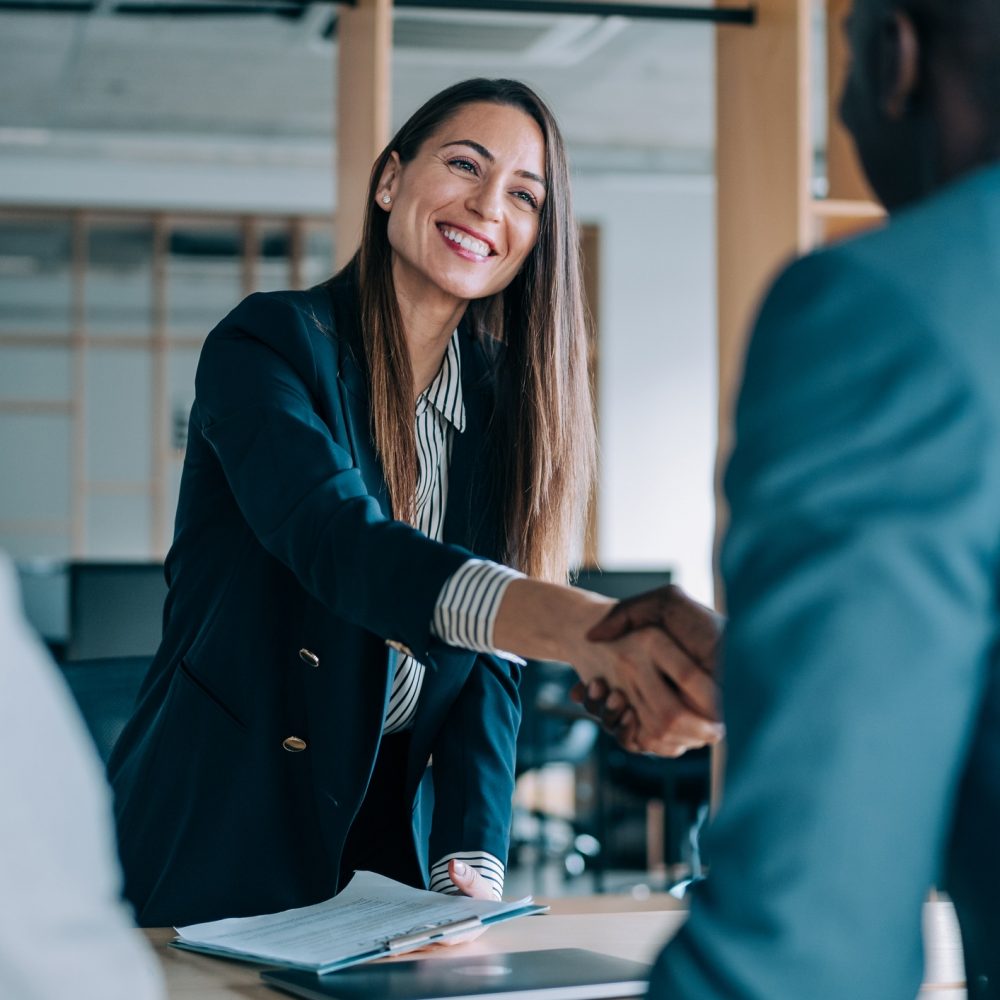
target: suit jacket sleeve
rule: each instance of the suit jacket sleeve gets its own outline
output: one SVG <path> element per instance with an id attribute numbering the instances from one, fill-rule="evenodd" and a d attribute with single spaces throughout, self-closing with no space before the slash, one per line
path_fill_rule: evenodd
<path id="1" fill-rule="evenodd" d="M 278 295 L 249 296 L 207 339 L 196 376 L 196 417 L 200 430 L 216 454 L 233 495 L 252 532 L 272 555 L 288 566 L 302 584 L 335 613 L 379 635 L 406 643 L 419 658 L 427 656 L 434 601 L 445 581 L 471 554 L 459 548 L 434 542 L 406 524 L 386 518 L 366 486 L 342 435 L 333 435 L 330 424 L 344 423 L 343 411 L 320 417 L 316 397 L 321 378 L 336 380 L 337 371 L 319 371 L 316 344 L 323 342 L 314 318 Z"/>
<path id="2" fill-rule="evenodd" d="M 785 273 L 766 302 L 752 339 L 737 417 L 737 442 L 726 480 L 732 519 L 722 558 L 730 618 L 724 654 L 724 707 L 729 744 L 724 802 L 709 839 L 710 875 L 693 900 L 690 922 L 657 963 L 650 996 L 680 1000 L 809 997 L 813 1000 L 914 996 L 921 978 L 920 922 L 922 898 L 938 874 L 950 806 L 988 666 L 992 596 L 985 567 L 992 554 L 998 483 L 987 481 L 988 419 L 959 357 L 946 349 L 895 283 L 841 248 L 801 261 Z"/>
<path id="3" fill-rule="evenodd" d="M 432 750 L 435 803 L 430 842 L 430 859 L 434 861 L 457 851 L 487 851 L 505 864 L 509 845 L 516 739 L 521 713 L 518 689 L 520 669 L 517 665 L 494 656 L 480 654 L 441 727 Z"/>

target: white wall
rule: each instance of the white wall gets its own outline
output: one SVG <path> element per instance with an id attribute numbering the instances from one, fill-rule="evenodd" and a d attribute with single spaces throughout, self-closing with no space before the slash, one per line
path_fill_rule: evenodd
<path id="1" fill-rule="evenodd" d="M 599 415 L 601 443 L 601 476 L 599 522 L 599 557 L 604 568 L 673 568 L 681 585 L 705 602 L 712 599 L 711 550 L 714 521 L 713 468 L 716 439 L 716 363 L 714 181 L 710 178 L 676 177 L 583 177 L 576 179 L 574 194 L 578 217 L 601 228 Z"/>

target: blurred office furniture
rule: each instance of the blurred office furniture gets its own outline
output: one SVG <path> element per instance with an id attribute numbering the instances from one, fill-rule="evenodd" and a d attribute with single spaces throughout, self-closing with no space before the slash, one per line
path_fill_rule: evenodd
<path id="1" fill-rule="evenodd" d="M 610 824 L 623 823 L 629 814 L 629 802 L 641 803 L 645 810 L 643 866 L 648 870 L 663 873 L 669 884 L 671 871 L 700 876 L 703 862 L 699 834 L 707 817 L 710 792 L 710 752 L 707 747 L 693 750 L 679 758 L 661 758 L 628 753 L 606 734 L 602 734 L 600 752 L 603 756 L 605 779 L 614 791 L 608 811 Z"/>
<path id="2" fill-rule="evenodd" d="M 162 562 L 67 561 L 66 560 L 18 560 L 17 567 L 26 618 L 46 644 L 57 661 L 123 656 L 151 656 L 158 647 L 161 636 L 163 607 L 167 591 Z"/>
<path id="3" fill-rule="evenodd" d="M 605 847 L 605 855 L 613 857 L 615 850 L 613 826 L 624 826 L 630 797 L 644 806 L 645 867 L 669 870 L 682 864 L 689 872 L 701 867 L 698 833 L 706 815 L 710 791 L 710 758 L 708 749 L 692 751 L 678 759 L 661 758 L 629 753 L 621 748 L 612 737 L 602 733 L 596 747 L 597 779 L 599 785 L 614 788 L 614 796 L 605 795 L 605 806 L 598 813 L 597 835 Z M 671 574 L 668 570 L 608 571 L 588 568 L 580 571 L 576 585 L 619 600 L 671 583 Z"/>
<path id="4" fill-rule="evenodd" d="M 16 566 L 25 617 L 56 659 L 63 660 L 69 632 L 69 584 L 67 564 L 62 559 L 42 559 L 18 560 Z"/>
<path id="5" fill-rule="evenodd" d="M 522 719 L 518 735 L 515 773 L 517 778 L 532 771 L 536 783 L 528 802 L 515 803 L 512 827 L 511 852 L 513 863 L 520 863 L 527 849 L 531 848 L 534 873 L 534 891 L 542 891 L 542 870 L 553 858 L 559 861 L 564 877 L 579 875 L 588 867 L 593 877 L 595 892 L 603 891 L 603 861 L 598 840 L 594 835 L 594 816 L 574 817 L 574 802 L 563 802 L 561 811 L 546 799 L 545 769 L 559 763 L 576 769 L 590 758 L 598 735 L 598 725 L 569 699 L 569 691 L 578 678 L 566 664 L 548 661 L 529 661 L 522 674 L 521 687 Z"/>
<path id="6" fill-rule="evenodd" d="M 578 678 L 570 666 L 561 663 L 533 661 L 524 669 L 521 691 L 523 717 L 517 745 L 517 776 L 555 764 L 570 764 L 577 772 L 576 811 L 572 817 L 557 815 L 543 805 L 515 812 L 511 854 L 516 861 L 525 847 L 531 846 L 538 884 L 540 866 L 557 857 L 567 877 L 589 870 L 596 892 L 603 892 L 607 868 L 625 866 L 622 854 L 616 849 L 618 828 L 624 826 L 628 809 L 641 820 L 644 837 L 647 825 L 654 828 L 650 856 L 659 860 L 677 851 L 667 846 L 686 829 L 688 782 L 674 781 L 677 762 L 654 760 L 622 751 L 567 695 Z M 617 600 L 669 584 L 672 575 L 668 569 L 606 570 L 590 567 L 580 570 L 575 585 Z M 646 823 L 646 801 L 663 804 L 658 816 L 670 816 L 671 825 Z M 648 781 L 649 764 L 655 769 L 656 781 Z M 633 774 L 632 762 L 636 762 L 638 774 Z"/>
<path id="7" fill-rule="evenodd" d="M 61 664 L 63 672 L 102 760 L 106 765 L 116 741 L 133 711 L 138 690 L 151 662 L 150 656 L 136 656 L 81 660 Z"/>
<path id="8" fill-rule="evenodd" d="M 162 562 L 71 562 L 68 567 L 69 591 L 69 628 L 65 657 L 69 661 L 95 658 L 149 656 L 155 653 L 161 639 L 163 607 L 167 591 Z"/>

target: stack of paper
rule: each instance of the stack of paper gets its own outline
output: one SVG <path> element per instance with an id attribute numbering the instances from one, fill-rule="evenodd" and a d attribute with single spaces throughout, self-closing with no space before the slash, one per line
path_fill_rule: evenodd
<path id="1" fill-rule="evenodd" d="M 226 957 L 324 973 L 388 955 L 403 953 L 480 928 L 521 916 L 543 912 L 547 907 L 534 905 L 530 897 L 512 902 L 492 902 L 414 889 L 371 872 L 358 872 L 343 892 L 322 903 L 263 916 L 226 919 L 176 928 L 178 936 L 172 943 L 175 947 Z"/>

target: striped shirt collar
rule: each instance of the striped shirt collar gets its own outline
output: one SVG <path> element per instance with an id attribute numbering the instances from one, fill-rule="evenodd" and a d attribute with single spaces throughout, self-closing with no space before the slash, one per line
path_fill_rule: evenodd
<path id="1" fill-rule="evenodd" d="M 461 433 L 465 427 L 465 412 L 461 381 L 461 360 L 458 329 L 456 329 L 450 340 L 440 369 L 432 382 L 417 399 L 416 411 L 418 415 L 422 414 L 428 405 L 432 406 Z"/>

